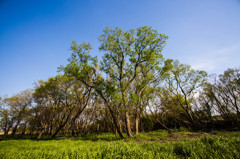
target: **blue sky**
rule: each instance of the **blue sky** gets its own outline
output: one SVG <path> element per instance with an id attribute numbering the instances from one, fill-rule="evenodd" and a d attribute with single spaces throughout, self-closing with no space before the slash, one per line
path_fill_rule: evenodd
<path id="1" fill-rule="evenodd" d="M 114 27 L 119 27 L 125 29 L 134 28 L 145 25 L 151 26 L 159 32 L 169 36 L 166 46 L 163 51 L 164 57 L 177 59 L 183 63 L 192 65 L 193 68 L 206 70 L 209 73 L 221 73 L 228 68 L 239 67 L 240 51 L 240 0 L 201 0 L 197 1 L 189 0 L 91 0 L 87 1 L 75 0 L 26 0 L 22 1 L 16 0 L 0 0 L 0 96 L 6 95 L 11 96 L 20 92 L 28 88 L 33 88 L 33 83 L 41 79 L 45 80 L 49 77 L 56 75 L 57 67 L 62 64 L 65 65 L 70 54 L 69 48 L 72 40 L 89 42 L 93 45 L 94 49 L 92 54 L 101 57 L 102 53 L 98 51 L 99 44 L 96 38 L 102 34 L 102 30 L 107 26 Z"/>

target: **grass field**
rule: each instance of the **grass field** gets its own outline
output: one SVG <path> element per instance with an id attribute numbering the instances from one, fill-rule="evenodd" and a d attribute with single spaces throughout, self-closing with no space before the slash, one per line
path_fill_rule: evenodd
<path id="1" fill-rule="evenodd" d="M 42 140 L 18 139 L 19 140 L 5 139 L 0 141 L 0 158 L 8 159 L 15 158 L 19 159 L 24 158 L 61 158 L 65 159 L 70 158 L 144 158 L 153 158 L 151 159 L 160 158 L 204 158 L 208 159 L 212 158 L 214 159 L 221 158 L 234 158 L 232 159 L 240 158 L 240 132 L 217 132 L 213 133 L 197 132 L 175 132 L 171 135 L 164 131 L 155 131 L 148 133 L 142 133 L 138 136 L 131 138 L 127 138 L 123 140 L 120 140 L 110 133 L 104 133 L 100 135 L 84 135 L 74 138 L 66 136 L 60 136 L 56 139 L 53 140 L 47 137 Z"/>

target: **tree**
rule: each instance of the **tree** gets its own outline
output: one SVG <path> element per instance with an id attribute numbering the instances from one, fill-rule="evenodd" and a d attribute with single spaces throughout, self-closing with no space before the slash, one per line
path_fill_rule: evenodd
<path id="1" fill-rule="evenodd" d="M 222 99 L 228 106 L 231 111 L 232 112 L 236 113 L 239 119 L 240 119 L 240 70 L 238 69 L 229 69 L 223 72 L 225 73 L 221 75 L 219 75 L 219 83 L 218 88 L 222 95 L 220 96 Z"/>
<path id="2" fill-rule="evenodd" d="M 187 116 L 186 116 L 191 125 L 196 128 L 197 124 L 196 119 L 199 123 L 201 121 L 200 120 L 196 113 L 193 110 L 193 108 L 191 104 L 192 103 L 194 99 L 194 95 L 196 94 L 198 90 L 203 84 L 206 80 L 207 74 L 205 71 L 201 71 L 192 69 L 190 65 L 188 65 L 180 64 L 177 60 L 173 62 L 173 66 L 171 71 L 171 75 L 167 81 L 169 85 L 169 89 L 177 98 L 180 105 L 185 111 Z"/>
<path id="3" fill-rule="evenodd" d="M 93 88 L 103 100 L 110 112 L 114 122 L 114 124 L 121 138 L 123 137 L 120 131 L 118 122 L 116 116 L 116 112 L 120 112 L 124 113 L 125 119 L 125 124 L 128 136 L 132 137 L 130 118 L 131 103 L 130 103 L 129 99 L 132 93 L 131 88 L 137 77 L 140 77 L 144 79 L 153 78 L 155 77 L 155 73 L 160 66 L 163 60 L 161 52 L 165 44 L 167 36 L 163 34 L 160 34 L 155 30 L 150 27 L 144 26 L 136 29 L 136 32 L 132 29 L 125 31 L 119 28 L 111 29 L 107 28 L 104 30 L 104 34 L 99 37 L 99 41 L 101 42 L 100 50 L 105 53 L 99 66 L 97 60 L 89 55 L 91 48 L 90 44 L 83 43 L 78 46 L 74 41 L 72 48 L 73 52 L 68 65 L 65 67 L 60 67 L 65 73 L 81 81 L 89 87 Z M 145 70 L 145 74 L 140 75 L 142 70 Z M 103 75 L 106 76 L 104 79 Z"/>
<path id="4" fill-rule="evenodd" d="M 72 129 L 74 129 L 74 125 L 76 120 L 87 106 L 91 95 L 91 89 L 88 89 L 78 81 L 74 80 L 73 78 L 61 75 L 50 78 L 46 81 L 40 81 L 39 84 L 35 89 L 34 98 L 38 105 L 38 109 L 36 112 L 36 116 L 38 116 L 38 122 L 39 120 L 41 130 L 39 136 L 40 137 L 44 130 L 48 129 L 50 134 L 55 137 L 59 131 L 63 129 L 68 122 L 72 122 Z M 42 109 L 41 113 L 38 112 Z"/>
<path id="5" fill-rule="evenodd" d="M 4 117 L 5 115 L 5 120 L 6 124 L 9 123 L 8 129 L 6 126 L 5 129 L 5 133 L 7 134 L 11 127 L 12 131 L 12 135 L 14 136 L 16 134 L 17 130 L 18 127 L 21 122 L 23 122 L 25 115 L 26 117 L 27 109 L 31 107 L 32 103 L 32 91 L 30 90 L 26 90 L 16 95 L 9 98 L 5 98 L 4 101 L 4 102 L 8 108 L 3 111 Z"/>
<path id="6" fill-rule="evenodd" d="M 213 80 L 208 82 L 205 86 L 204 88 L 204 92 L 202 92 L 202 95 L 209 101 L 204 103 L 215 109 L 225 120 L 229 120 L 229 119 L 233 120 L 237 117 L 239 120 L 240 118 L 240 70 L 238 69 L 229 69 L 225 71 L 224 72 L 224 73 L 219 75 L 217 79 L 217 77 L 213 78 Z"/>
<path id="7" fill-rule="evenodd" d="M 196 105 L 199 104 L 199 112 L 201 116 L 201 118 L 209 122 L 210 122 L 212 129 L 213 127 L 213 117 L 215 106 L 215 101 L 214 97 L 212 93 L 212 87 L 210 83 L 208 82 L 206 82 L 203 86 L 203 90 L 199 95 L 197 98 L 196 103 Z"/>
<path id="8" fill-rule="evenodd" d="M 11 117 L 10 112 L 9 110 L 5 108 L 1 108 L 0 113 L 0 128 L 4 131 L 4 135 L 7 135 L 11 128 L 12 128 L 13 122 Z"/>

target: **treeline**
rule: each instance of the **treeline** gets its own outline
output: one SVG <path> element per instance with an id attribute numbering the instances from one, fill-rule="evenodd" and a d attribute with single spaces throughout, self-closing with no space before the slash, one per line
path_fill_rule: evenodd
<path id="1" fill-rule="evenodd" d="M 100 45 L 99 50 L 104 53 L 100 62 L 97 58 L 90 55 L 91 45 L 85 42 L 78 44 L 73 41 L 71 48 L 72 52 L 67 65 L 58 68 L 59 73 L 56 77 L 52 77 L 45 81 L 39 81 L 33 90 L 27 90 L 8 98 L 1 99 L 0 122 L 0 127 L 4 132 L 5 135 L 10 133 L 13 135 L 26 133 L 40 137 L 43 135 L 51 135 L 54 137 L 58 134 L 67 134 L 78 135 L 79 133 L 106 132 L 112 132 L 123 138 L 122 132 L 126 132 L 130 138 L 134 131 L 136 135 L 141 131 L 151 131 L 157 129 L 165 129 L 170 133 L 173 128 L 177 128 L 184 127 L 197 130 L 202 129 L 206 129 L 210 130 L 223 128 L 238 129 L 240 117 L 240 69 L 229 69 L 219 76 L 213 76 L 209 77 L 205 71 L 191 69 L 191 66 L 182 64 L 179 61 L 170 59 L 164 59 L 161 53 L 168 37 L 164 34 L 160 34 L 149 26 L 140 27 L 135 30 L 124 31 L 119 28 L 111 29 L 107 27 L 99 38 Z"/>

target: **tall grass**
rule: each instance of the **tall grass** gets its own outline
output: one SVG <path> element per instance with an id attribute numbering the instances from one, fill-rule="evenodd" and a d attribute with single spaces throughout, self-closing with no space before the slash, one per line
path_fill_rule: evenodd
<path id="1" fill-rule="evenodd" d="M 160 138 L 167 135 L 162 132 L 153 132 L 149 134 L 142 134 L 139 136 L 132 139 L 120 140 L 116 138 L 112 138 L 113 136 L 108 134 L 83 136 L 77 139 L 71 140 L 67 139 L 57 140 L 44 140 L 40 141 L 25 139 L 27 140 L 6 140 L 0 141 L 0 158 L 19 158 L 17 159 L 26 158 L 60 158 L 58 159 L 79 158 L 145 158 L 153 159 L 160 158 L 205 158 L 207 159 L 212 158 L 216 159 L 229 158 L 240 158 L 240 134 L 235 132 L 202 137 L 197 139 L 190 140 L 186 140 L 175 142 L 161 143 L 160 140 L 148 140 L 152 138 L 159 136 Z M 149 137 L 146 139 L 143 137 Z"/>

